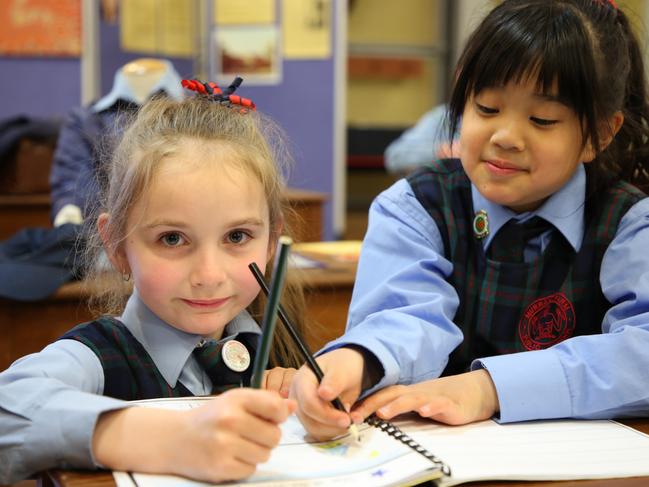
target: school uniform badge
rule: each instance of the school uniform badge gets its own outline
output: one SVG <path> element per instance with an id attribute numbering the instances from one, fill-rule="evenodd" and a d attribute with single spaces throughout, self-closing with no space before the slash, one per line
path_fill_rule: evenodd
<path id="1" fill-rule="evenodd" d="M 224 362 L 228 368 L 236 372 L 243 372 L 249 368 L 251 361 L 250 353 L 244 344 L 234 339 L 226 341 L 224 344 L 221 352 Z"/>
<path id="2" fill-rule="evenodd" d="M 573 305 L 563 293 L 559 292 L 533 301 L 525 310 L 519 323 L 518 332 L 521 341 L 526 350 L 538 350 L 547 348 L 572 336 L 575 328 L 575 314 Z"/>
<path id="3" fill-rule="evenodd" d="M 475 213 L 472 226 L 474 235 L 476 239 L 482 239 L 489 235 L 489 225 L 487 213 L 486 211 L 481 209 Z"/>

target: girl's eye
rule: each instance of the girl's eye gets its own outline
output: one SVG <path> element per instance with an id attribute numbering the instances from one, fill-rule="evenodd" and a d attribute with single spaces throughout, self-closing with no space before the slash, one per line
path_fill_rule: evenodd
<path id="1" fill-rule="evenodd" d="M 160 237 L 160 241 L 166 246 L 171 247 L 177 247 L 185 243 L 185 239 L 180 233 L 174 232 L 169 233 L 165 234 Z"/>
<path id="2" fill-rule="evenodd" d="M 236 244 L 240 244 L 244 243 L 250 239 L 250 235 L 245 232 L 241 230 L 236 230 L 231 232 L 230 232 L 227 237 L 229 242 Z"/>
<path id="3" fill-rule="evenodd" d="M 557 123 L 557 120 L 544 119 L 536 117 L 530 117 L 530 120 L 534 123 L 541 126 L 549 126 L 553 125 Z"/>
<path id="4" fill-rule="evenodd" d="M 476 106 L 479 112 L 490 115 L 493 114 L 498 113 L 498 109 L 485 106 L 480 104 L 476 102 Z"/>

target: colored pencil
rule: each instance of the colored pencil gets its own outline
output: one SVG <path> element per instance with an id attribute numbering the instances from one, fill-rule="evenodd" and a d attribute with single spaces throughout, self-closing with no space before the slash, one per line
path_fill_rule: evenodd
<path id="1" fill-rule="evenodd" d="M 278 309 L 286 272 L 289 251 L 292 244 L 292 238 L 282 235 L 279 239 L 279 248 L 272 275 L 270 289 L 262 321 L 262 331 L 260 343 L 254 361 L 251 382 L 251 387 L 256 388 L 261 388 L 264 372 L 267 367 L 271 344 L 272 344 Z"/>

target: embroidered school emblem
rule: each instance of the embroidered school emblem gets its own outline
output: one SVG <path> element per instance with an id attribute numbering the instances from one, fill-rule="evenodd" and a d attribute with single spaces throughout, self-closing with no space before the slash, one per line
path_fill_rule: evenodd
<path id="1" fill-rule="evenodd" d="M 474 236 L 478 239 L 482 239 L 489 235 L 489 225 L 487 213 L 486 211 L 481 209 L 475 215 L 473 221 L 473 228 Z"/>
<path id="2" fill-rule="evenodd" d="M 574 308 L 572 304 L 563 293 L 557 293 L 535 300 L 526 308 L 520 321 L 518 329 L 520 339 L 526 350 L 537 350 L 547 348 L 572 336 L 575 326 L 575 317 Z"/>

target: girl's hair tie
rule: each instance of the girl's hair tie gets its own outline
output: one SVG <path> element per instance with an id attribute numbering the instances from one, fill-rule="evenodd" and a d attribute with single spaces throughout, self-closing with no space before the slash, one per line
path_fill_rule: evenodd
<path id="1" fill-rule="evenodd" d="M 614 10 L 618 10 L 618 7 L 615 0 L 593 0 L 597 3 L 601 5 L 605 5 L 607 4 L 611 6 Z"/>
<path id="2" fill-rule="evenodd" d="M 183 79 L 181 83 L 184 88 L 194 91 L 199 94 L 205 96 L 222 105 L 230 107 L 234 105 L 240 106 L 242 112 L 249 110 L 256 110 L 256 105 L 249 99 L 238 96 L 233 94 L 243 81 L 242 77 L 236 77 L 228 87 L 222 90 L 219 86 L 212 82 L 202 82 L 198 80 L 191 80 Z"/>

